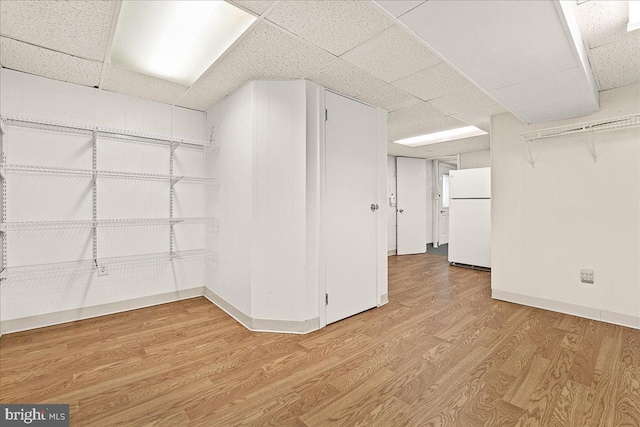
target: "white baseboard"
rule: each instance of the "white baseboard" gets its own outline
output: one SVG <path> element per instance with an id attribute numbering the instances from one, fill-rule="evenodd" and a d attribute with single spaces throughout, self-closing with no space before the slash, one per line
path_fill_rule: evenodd
<path id="1" fill-rule="evenodd" d="M 492 298 L 500 300 L 543 309 L 576 316 L 632 328 L 636 329 L 640 329 L 640 317 L 617 313 L 604 310 L 555 301 L 513 293 L 492 289 Z"/>
<path id="2" fill-rule="evenodd" d="M 16 319 L 5 320 L 0 323 L 0 335 L 10 333 L 34 329 L 91 318 L 127 311 L 142 308 L 198 297 L 203 295 L 203 286 L 194 288 L 156 295 L 142 297 L 134 299 L 56 312 Z"/>
<path id="3" fill-rule="evenodd" d="M 397 254 L 397 250 L 395 249 L 391 250 L 388 250 L 388 256 L 393 256 Z"/>
<path id="4" fill-rule="evenodd" d="M 388 303 L 389 302 L 388 297 L 388 293 L 386 293 L 380 296 L 380 300 L 378 306 L 379 307 Z"/>
<path id="5" fill-rule="evenodd" d="M 204 296 L 210 301 L 228 314 L 249 330 L 257 332 L 267 332 L 301 334 L 305 334 L 319 329 L 319 318 L 310 319 L 303 321 L 279 320 L 253 318 L 241 311 L 206 287 L 204 289 Z"/>

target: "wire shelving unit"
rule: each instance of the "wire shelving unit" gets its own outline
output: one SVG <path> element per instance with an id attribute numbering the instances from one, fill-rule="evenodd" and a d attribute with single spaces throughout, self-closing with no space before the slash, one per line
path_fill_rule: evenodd
<path id="1" fill-rule="evenodd" d="M 174 152 L 179 148 L 204 150 L 209 147 L 215 148 L 213 140 L 205 141 L 122 130 L 103 127 L 72 124 L 59 121 L 19 116 L 1 115 L 0 120 L 0 145 L 2 156 L 0 160 L 0 178 L 2 182 L 2 215 L 0 219 L 0 234 L 2 238 L 2 266 L 0 270 L 0 280 L 4 281 L 41 279 L 78 274 L 92 274 L 99 270 L 103 271 L 189 260 L 216 258 L 215 254 L 205 249 L 175 251 L 175 226 L 192 224 L 217 225 L 217 221 L 210 217 L 174 217 L 175 187 L 177 183 L 218 184 L 216 179 L 203 176 L 174 175 Z M 14 174 L 23 173 L 83 176 L 93 179 L 92 198 L 92 218 L 83 220 L 7 222 L 7 181 Z M 10 134 L 9 127 L 33 129 L 66 134 L 86 135 L 92 139 L 92 168 L 69 168 L 9 163 L 7 157 L 7 142 Z M 93 229 L 93 259 L 46 264 L 20 265 L 7 265 L 7 248 L 13 234 L 28 230 L 63 230 L 80 228 Z M 97 182 L 103 178 L 131 179 L 135 180 L 146 179 L 167 182 L 169 212 L 168 218 L 120 218 L 108 219 L 98 218 L 99 192 Z M 169 174 L 156 174 L 132 171 L 98 170 L 99 141 L 103 138 L 125 142 L 135 142 L 165 145 L 169 150 Z M 165 252 L 106 258 L 99 255 L 98 229 L 105 227 L 137 227 L 142 226 L 169 226 L 169 241 Z"/>

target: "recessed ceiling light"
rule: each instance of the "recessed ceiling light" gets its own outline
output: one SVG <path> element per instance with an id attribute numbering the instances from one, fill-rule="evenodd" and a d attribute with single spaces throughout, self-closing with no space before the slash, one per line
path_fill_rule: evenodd
<path id="1" fill-rule="evenodd" d="M 629 20 L 627 26 L 627 31 L 632 31 L 640 29 L 640 0 L 629 0 L 628 2 Z"/>
<path id="2" fill-rule="evenodd" d="M 123 1 L 112 44 L 111 57 L 112 64 L 157 77 L 188 85 L 196 81 L 251 25 L 256 20 L 254 16 L 224 1 L 209 0 L 205 1 L 170 0 L 150 1 Z"/>
<path id="3" fill-rule="evenodd" d="M 422 135 L 404 139 L 392 141 L 396 143 L 414 147 L 460 139 L 481 135 L 487 134 L 487 132 L 474 126 L 467 126 L 429 134 Z"/>

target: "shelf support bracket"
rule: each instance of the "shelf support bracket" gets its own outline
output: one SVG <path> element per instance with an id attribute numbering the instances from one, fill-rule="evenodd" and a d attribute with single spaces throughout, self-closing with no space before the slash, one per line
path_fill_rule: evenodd
<path id="1" fill-rule="evenodd" d="M 171 143 L 171 153 L 172 153 L 183 143 L 179 142 L 175 142 Z"/>
<path id="2" fill-rule="evenodd" d="M 7 134 L 6 119 L 2 118 L 1 120 L 0 118 L 0 132 L 2 135 L 6 135 Z"/>
<path id="3" fill-rule="evenodd" d="M 594 163 L 597 163 L 597 153 L 595 145 L 594 133 L 592 130 L 590 133 L 589 140 L 591 152 L 592 158 L 593 156 Z"/>
<path id="4" fill-rule="evenodd" d="M 174 177 L 170 179 L 170 183 L 172 187 L 173 186 L 183 178 L 182 176 L 177 176 L 179 177 Z"/>
<path id="5" fill-rule="evenodd" d="M 528 162 L 533 169 L 535 166 L 535 160 L 534 160 L 531 148 L 531 140 L 527 139 L 525 139 L 525 143 L 527 152 Z"/>

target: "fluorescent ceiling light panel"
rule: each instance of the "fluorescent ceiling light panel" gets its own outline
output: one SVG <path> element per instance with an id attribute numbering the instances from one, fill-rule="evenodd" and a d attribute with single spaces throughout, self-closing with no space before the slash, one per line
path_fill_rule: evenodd
<path id="1" fill-rule="evenodd" d="M 640 0 L 629 0 L 628 2 L 629 20 L 627 26 L 627 31 L 631 32 L 632 31 L 640 29 Z"/>
<path id="2" fill-rule="evenodd" d="M 126 1 L 122 2 L 111 51 L 111 64 L 190 86 L 255 22 L 256 17 L 224 1 L 208 0 L 197 1 L 177 0 L 145 1 Z"/>
<path id="3" fill-rule="evenodd" d="M 487 134 L 487 132 L 474 126 L 467 126 L 429 134 L 393 141 L 393 142 L 413 147 L 414 147 L 460 139 Z"/>

